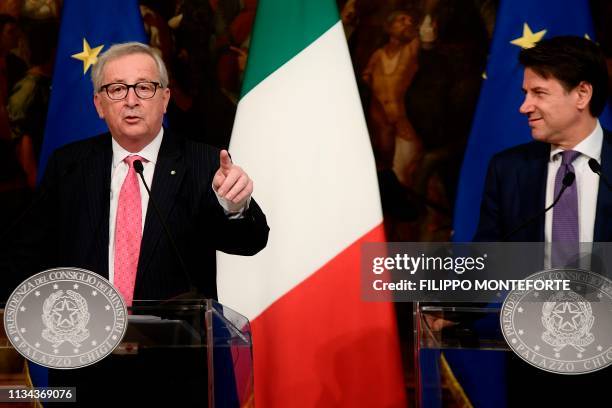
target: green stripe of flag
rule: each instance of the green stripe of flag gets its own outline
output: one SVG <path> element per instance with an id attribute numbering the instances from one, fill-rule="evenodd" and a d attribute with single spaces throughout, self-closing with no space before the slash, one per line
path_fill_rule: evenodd
<path id="1" fill-rule="evenodd" d="M 336 23 L 339 19 L 337 8 L 334 0 L 259 0 L 255 23 L 253 29 L 247 67 L 243 84 L 241 97 L 245 95 L 259 83 L 319 37 Z"/>

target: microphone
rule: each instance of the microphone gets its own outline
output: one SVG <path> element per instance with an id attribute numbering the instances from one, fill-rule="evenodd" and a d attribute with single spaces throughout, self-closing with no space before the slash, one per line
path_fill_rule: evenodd
<path id="1" fill-rule="evenodd" d="M 612 186 L 609 181 L 601 171 L 602 169 L 601 165 L 594 159 L 592 158 L 588 160 L 588 164 L 591 170 L 598 175 L 599 175 L 601 180 L 602 180 L 609 190 L 612 190 Z"/>
<path id="2" fill-rule="evenodd" d="M 197 290 L 188 274 L 186 266 L 174 239 L 164 219 L 154 198 L 151 194 L 149 187 L 146 182 L 143 174 L 144 168 L 142 162 L 136 159 L 133 163 L 134 168 L 140 177 L 144 185 L 155 212 L 163 228 L 165 234 L 179 263 L 184 276 L 186 279 L 189 286 L 189 293 L 180 295 L 176 298 L 186 298 L 189 296 L 195 297 Z"/>
<path id="3" fill-rule="evenodd" d="M 548 211 L 554 207 L 560 199 L 565 190 L 573 184 L 575 180 L 575 175 L 572 171 L 565 174 L 562 180 L 562 187 L 558 194 L 551 205 L 547 207 L 542 211 L 537 214 L 520 225 L 502 238 L 501 242 L 505 242 L 512 236 L 516 233 L 524 228 L 542 216 Z"/>

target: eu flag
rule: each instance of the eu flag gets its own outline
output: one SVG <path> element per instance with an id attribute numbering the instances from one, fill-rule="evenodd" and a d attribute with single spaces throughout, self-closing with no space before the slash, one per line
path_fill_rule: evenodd
<path id="1" fill-rule="evenodd" d="M 63 8 L 60 33 L 52 84 L 52 90 L 39 166 L 39 177 L 43 174 L 48 158 L 55 149 L 65 144 L 99 134 L 108 130 L 105 122 L 98 117 L 93 104 L 93 88 L 90 78 L 92 65 L 96 63 L 98 55 L 106 50 L 113 44 L 131 41 L 147 42 L 137 0 L 65 0 Z"/>
<path id="2" fill-rule="evenodd" d="M 561 35 L 587 36 L 594 40 L 593 28 L 588 2 L 583 0 L 502 0 L 499 7 L 492 46 L 479 100 L 463 162 L 456 202 L 454 221 L 454 241 L 461 242 L 471 241 L 476 229 L 479 216 L 480 202 L 488 163 L 493 154 L 512 146 L 532 140 L 526 118 L 518 111 L 523 99 L 522 87 L 523 69 L 518 62 L 518 55 L 521 48 L 530 47 L 543 39 Z M 603 127 L 608 127 L 612 123 L 609 106 L 600 118 Z"/>
<path id="3" fill-rule="evenodd" d="M 96 62 L 98 55 L 114 44 L 130 41 L 147 42 L 137 0 L 64 0 L 60 33 L 52 82 L 52 90 L 38 172 L 39 180 L 42 175 L 49 157 L 55 149 L 70 142 L 93 136 L 108 130 L 105 122 L 98 117 L 93 104 L 93 88 L 90 78 L 91 68 Z M 47 382 L 46 369 L 30 363 L 30 374 L 36 386 L 45 386 Z"/>

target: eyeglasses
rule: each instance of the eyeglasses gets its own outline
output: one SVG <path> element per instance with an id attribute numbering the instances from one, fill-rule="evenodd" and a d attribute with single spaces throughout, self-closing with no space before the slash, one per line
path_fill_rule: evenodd
<path id="1" fill-rule="evenodd" d="M 146 81 L 148 82 L 140 82 L 130 85 L 123 83 L 112 83 L 101 86 L 100 91 L 105 90 L 108 97 L 112 100 L 121 100 L 126 98 L 130 88 L 133 88 L 137 97 L 141 99 L 150 99 L 154 97 L 158 87 L 162 87 L 160 83 Z"/>

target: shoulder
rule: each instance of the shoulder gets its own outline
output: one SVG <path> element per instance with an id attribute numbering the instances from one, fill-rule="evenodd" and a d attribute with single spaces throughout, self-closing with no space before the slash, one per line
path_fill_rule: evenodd
<path id="1" fill-rule="evenodd" d="M 416 55 L 419 49 L 420 45 L 420 41 L 418 37 L 415 38 L 409 42 L 403 45 L 401 52 L 404 54 L 408 54 L 410 56 Z"/>
<path id="2" fill-rule="evenodd" d="M 536 160 L 544 158 L 544 159 L 548 159 L 550 150 L 550 145 L 542 142 L 533 141 L 530 142 L 511 147 L 495 154 L 491 159 L 491 163 L 500 163 L 504 164 L 511 163 L 515 165 L 523 161 Z"/>
<path id="3" fill-rule="evenodd" d="M 370 61 L 371 63 L 374 62 L 379 59 L 382 55 L 384 51 L 383 48 L 378 48 L 371 54 Z"/>
<path id="4" fill-rule="evenodd" d="M 612 155 L 612 131 L 606 130 L 608 129 L 603 129 L 602 151 L 601 154 L 603 159 L 604 156 L 608 157 L 608 156 Z"/>
<path id="5" fill-rule="evenodd" d="M 105 133 L 96 136 L 69 143 L 55 149 L 50 160 L 57 160 L 61 162 L 65 161 L 72 162 L 80 160 L 90 153 L 107 149 L 112 149 L 110 133 Z"/>
<path id="6" fill-rule="evenodd" d="M 101 148 L 106 146 L 111 147 L 111 138 L 110 133 L 104 133 L 96 136 L 91 137 L 68 143 L 56 149 L 55 152 L 59 154 L 69 154 L 74 153 L 85 150 L 89 150 L 95 147 L 99 147 Z"/>
<path id="7" fill-rule="evenodd" d="M 200 170 L 206 171 L 206 169 L 217 169 L 220 161 L 220 149 L 219 148 L 206 143 L 185 138 L 180 140 L 179 144 L 182 154 L 188 164 L 195 168 L 200 168 Z"/>
<path id="8" fill-rule="evenodd" d="M 44 170 L 43 183 L 48 182 L 55 183 L 51 180 L 58 177 L 63 177 L 68 175 L 74 173 L 77 168 L 83 171 L 88 168 L 90 164 L 96 161 L 93 155 L 105 155 L 111 158 L 112 152 L 110 134 L 106 133 L 101 135 L 69 143 L 55 149 L 49 158 Z"/>
<path id="9" fill-rule="evenodd" d="M 521 172 L 525 169 L 530 169 L 539 168 L 539 164 L 548 162 L 550 155 L 550 145 L 542 142 L 533 141 L 528 143 L 511 147 L 493 155 L 489 162 L 488 169 L 488 177 L 495 175 L 498 177 L 507 177 L 513 174 Z"/>
<path id="10" fill-rule="evenodd" d="M 216 147 L 206 143 L 189 139 L 184 139 L 183 143 L 183 147 L 186 153 L 206 156 L 215 154 L 218 155 L 220 151 L 220 149 Z"/>

